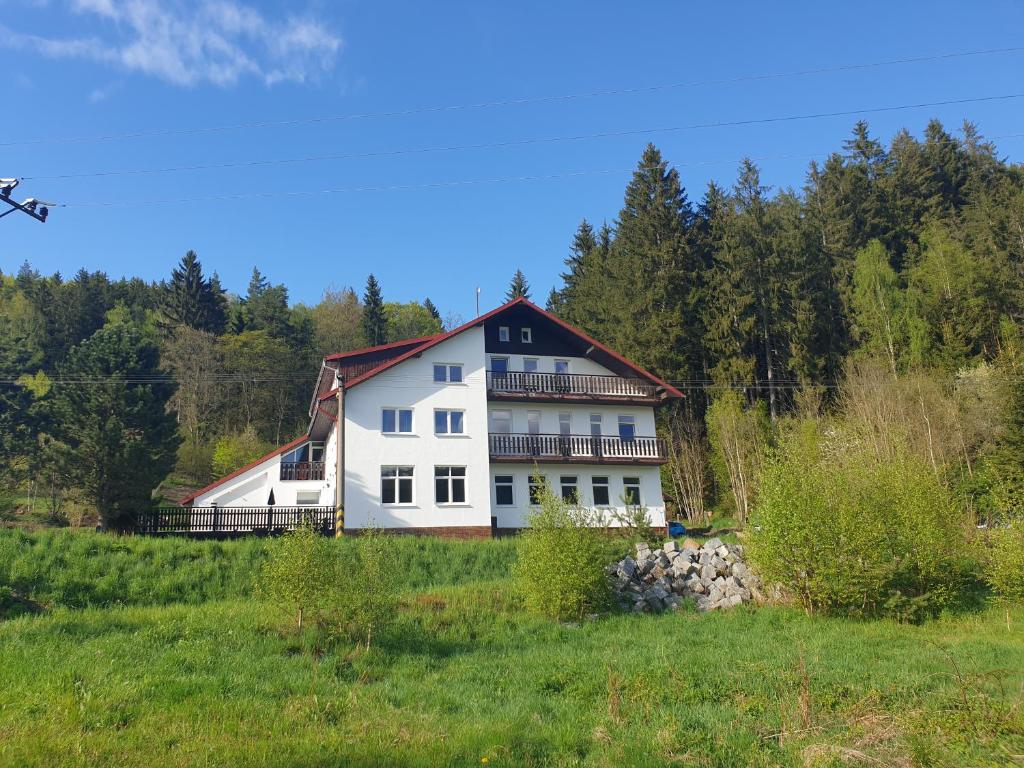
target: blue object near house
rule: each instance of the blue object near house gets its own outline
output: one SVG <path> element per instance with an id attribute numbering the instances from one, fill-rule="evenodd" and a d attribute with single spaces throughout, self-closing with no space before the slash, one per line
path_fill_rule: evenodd
<path id="1" fill-rule="evenodd" d="M 684 536 L 686 533 L 686 529 L 684 525 L 677 521 L 670 521 L 668 524 L 668 535 L 673 538 Z"/>

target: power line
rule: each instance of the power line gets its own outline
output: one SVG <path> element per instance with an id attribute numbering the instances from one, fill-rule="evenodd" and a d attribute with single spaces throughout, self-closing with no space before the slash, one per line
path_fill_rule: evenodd
<path id="1" fill-rule="evenodd" d="M 199 164 L 142 169 L 131 169 L 48 175 L 22 176 L 27 180 L 57 180 L 202 171 L 344 160 L 505 148 L 553 143 L 558 143 L 695 130 L 788 122 L 909 110 L 930 107 L 1009 100 L 1023 98 L 1024 94 L 1006 94 L 1001 95 L 829 112 L 689 124 L 684 125 L 558 136 L 540 137 L 481 143 L 387 150 L 359 153 L 326 154 L 292 158 L 241 161 L 225 163 Z"/>
<path id="2" fill-rule="evenodd" d="M 418 107 L 398 110 L 270 121 L 257 121 L 227 125 L 172 129 L 154 129 L 93 136 L 37 138 L 0 142 L 0 146 L 18 146 L 65 143 L 82 143 L 166 136 L 191 135 L 276 127 L 286 127 L 348 121 L 401 117 L 417 115 L 569 101 L 581 99 L 655 92 L 699 87 L 731 84 L 816 75 L 989 55 L 1020 53 L 1024 47 L 1007 47 L 894 59 L 880 61 L 770 73 L 615 89 L 602 89 L 585 92 L 514 99 L 504 99 L 464 104 Z"/>

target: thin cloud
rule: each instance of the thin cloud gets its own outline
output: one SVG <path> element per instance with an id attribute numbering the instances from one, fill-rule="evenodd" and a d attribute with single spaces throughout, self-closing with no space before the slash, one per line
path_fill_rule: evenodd
<path id="1" fill-rule="evenodd" d="M 66 5 L 75 16 L 94 19 L 104 34 L 66 38 L 55 38 L 17 32 L 0 25 L 0 46 L 32 51 L 49 58 L 89 60 L 156 77 L 181 87 L 210 83 L 226 88 L 246 77 L 260 78 L 268 85 L 283 82 L 307 82 L 330 70 L 343 46 L 342 39 L 316 18 L 292 16 L 282 19 L 270 19 L 255 8 L 233 0 L 200 3 L 177 0 L 70 0 Z"/>

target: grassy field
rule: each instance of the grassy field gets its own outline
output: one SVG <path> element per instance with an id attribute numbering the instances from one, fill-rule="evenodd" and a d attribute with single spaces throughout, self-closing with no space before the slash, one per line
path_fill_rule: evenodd
<path id="1" fill-rule="evenodd" d="M 261 541 L 208 544 L 104 538 L 95 534 L 16 534 L 0 533 L 0 583 L 17 583 L 47 610 L 0 621 L 0 765 L 237 766 L 353 766 L 888 765 L 942 766 L 1011 765 L 1024 763 L 1024 610 L 995 609 L 944 617 L 921 626 L 818 618 L 783 607 L 740 609 L 728 614 L 618 615 L 565 626 L 526 615 L 514 595 L 508 572 L 515 553 L 509 542 L 455 543 L 408 539 L 395 540 L 396 565 L 410 570 L 409 586 L 394 629 L 367 653 L 313 632 L 299 639 L 283 631 L 283 617 L 248 595 L 252 570 L 262 557 Z M 100 581 L 110 567 L 117 574 L 104 589 L 70 588 L 67 570 L 88 569 L 74 583 Z"/>

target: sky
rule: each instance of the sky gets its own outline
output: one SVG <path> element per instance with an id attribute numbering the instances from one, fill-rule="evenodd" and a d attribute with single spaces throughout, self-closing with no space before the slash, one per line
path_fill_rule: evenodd
<path id="1" fill-rule="evenodd" d="M 109 276 L 163 280 L 188 248 L 234 292 L 244 293 L 253 267 L 288 287 L 292 302 L 316 303 L 326 287 L 362 286 L 372 270 L 389 301 L 433 300 L 444 313 L 473 317 L 478 285 L 482 312 L 501 303 L 512 272 L 522 268 L 540 304 L 558 278 L 579 220 L 614 221 L 632 170 L 649 140 L 678 169 L 691 201 L 698 202 L 710 180 L 730 186 L 742 156 L 753 157 L 772 188 L 801 187 L 809 160 L 839 148 L 860 113 L 884 143 L 903 126 L 920 136 L 929 118 L 938 117 L 952 131 L 968 118 L 1014 163 L 1024 157 L 1024 97 L 871 112 L 879 108 L 1023 94 L 1024 50 L 963 56 L 953 54 L 1019 47 L 1024 3 L 1004 2 L 716 3 L 652 2 L 258 2 L 254 0 L 0 0 L 0 177 L 24 178 L 16 195 L 60 203 L 43 225 L 19 213 L 0 219 L 0 271 L 11 273 L 25 260 L 44 273 L 104 270 Z M 756 121 L 835 112 L 848 114 L 777 122 Z M 921 58 L 929 61 L 851 68 L 856 65 Z M 185 167 L 201 169 L 156 173 L 122 172 Z"/>

